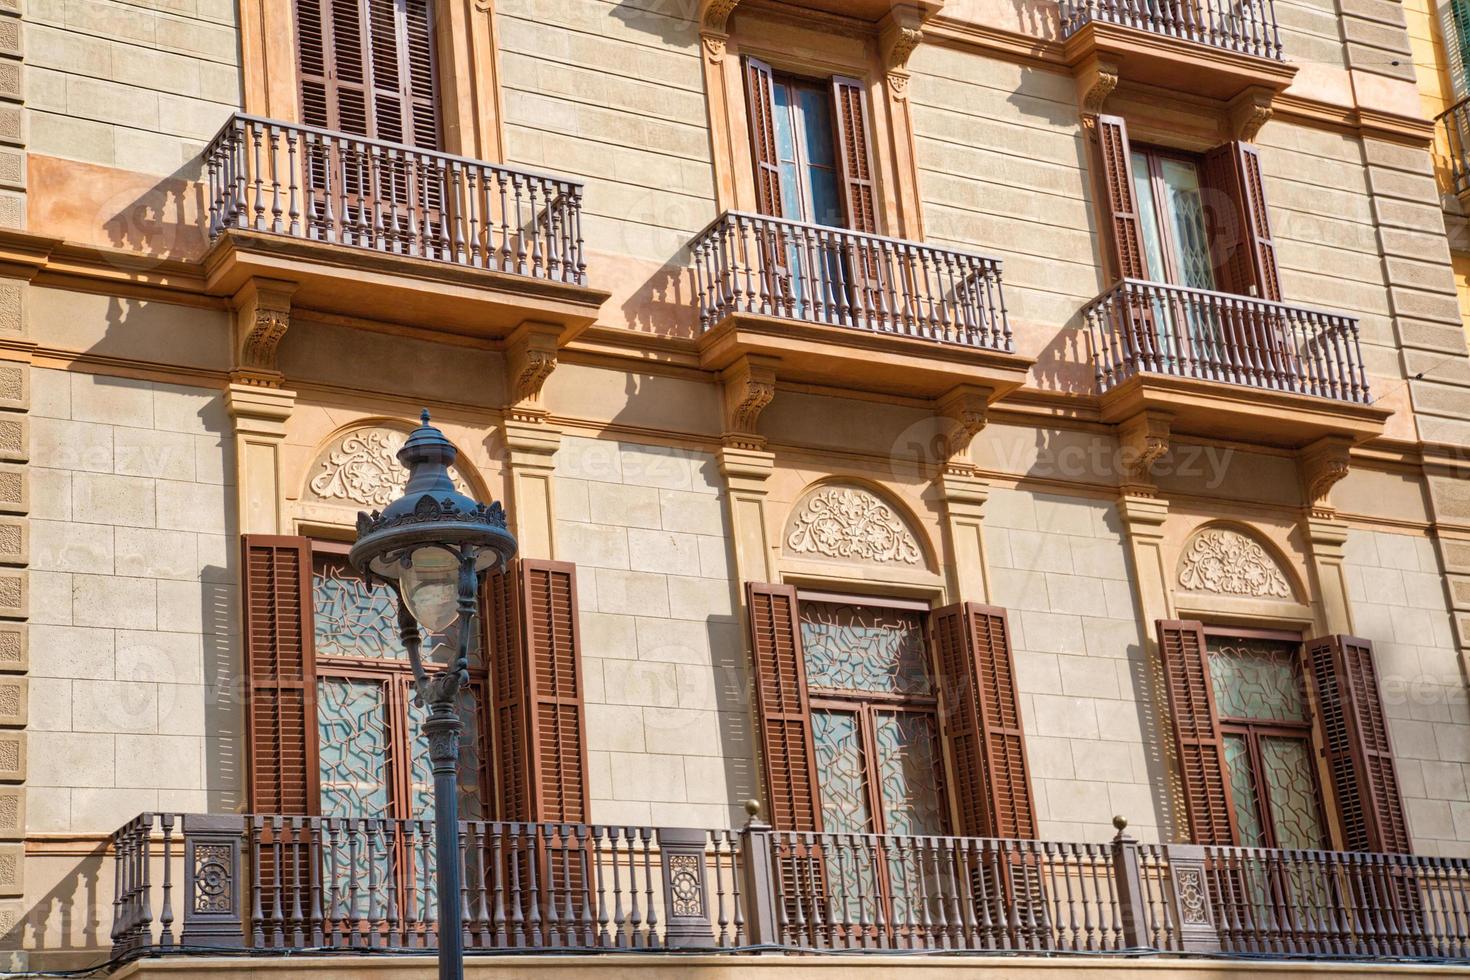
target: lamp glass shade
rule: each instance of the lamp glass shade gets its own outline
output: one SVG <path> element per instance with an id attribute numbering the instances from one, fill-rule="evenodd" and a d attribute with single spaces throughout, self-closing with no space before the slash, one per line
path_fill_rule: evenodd
<path id="1" fill-rule="evenodd" d="M 400 576 L 400 590 L 406 604 L 418 623 L 432 634 L 441 634 L 453 624 L 458 615 L 458 563 L 454 557 L 442 548 L 429 546 L 416 549 L 412 554 L 408 565 Z"/>

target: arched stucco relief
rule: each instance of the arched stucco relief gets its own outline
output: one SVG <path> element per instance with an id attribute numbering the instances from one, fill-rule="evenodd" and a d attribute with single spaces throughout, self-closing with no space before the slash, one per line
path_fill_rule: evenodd
<path id="1" fill-rule="evenodd" d="M 382 508 L 402 494 L 407 480 L 407 472 L 395 457 L 407 438 L 407 432 L 393 426 L 379 422 L 352 428 L 335 436 L 318 452 L 307 472 L 303 499 L 359 507 Z M 473 498 L 476 493 L 458 463 L 449 470 L 457 489 Z"/>
<path id="2" fill-rule="evenodd" d="M 849 483 L 822 484 L 805 492 L 792 510 L 782 537 L 784 551 L 788 556 L 849 563 L 893 566 L 918 570 L 929 568 L 927 554 L 910 516 L 901 508 L 867 487 Z"/>
<path id="3" fill-rule="evenodd" d="M 1298 598 L 1293 577 L 1283 565 L 1273 548 L 1245 529 L 1221 525 L 1208 525 L 1195 531 L 1186 542 L 1180 556 L 1176 577 L 1177 588 L 1190 592 L 1260 599 L 1294 600 Z"/>

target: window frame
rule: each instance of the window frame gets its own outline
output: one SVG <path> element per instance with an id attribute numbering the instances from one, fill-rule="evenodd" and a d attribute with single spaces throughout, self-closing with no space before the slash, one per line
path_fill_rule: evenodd
<path id="1" fill-rule="evenodd" d="M 807 677 L 806 690 L 809 711 L 848 712 L 857 718 L 859 747 L 870 826 L 866 833 L 887 834 L 881 779 L 877 767 L 876 720 L 879 712 L 920 714 L 930 718 L 935 766 L 936 793 L 942 822 L 942 835 L 949 835 L 956 823 L 950 791 L 952 776 L 946 755 L 942 728 L 941 679 L 934 660 L 930 603 L 921 601 L 799 588 L 796 594 L 797 629 L 799 634 L 803 606 L 807 603 L 837 603 L 891 610 L 916 615 L 924 644 L 925 665 L 931 684 L 931 693 L 927 695 L 900 694 L 817 687 Z M 813 781 L 821 809 L 822 784 L 820 774 Z"/>
<path id="2" fill-rule="evenodd" d="M 1292 668 L 1308 717 L 1303 723 L 1226 716 L 1214 694 L 1212 677 L 1210 696 L 1215 705 L 1216 719 L 1222 742 L 1229 735 L 1245 737 L 1255 796 L 1257 824 L 1262 830 L 1263 842 L 1258 846 L 1275 849 L 1280 847 L 1271 813 L 1269 784 L 1263 779 L 1264 765 L 1261 757 L 1260 742 L 1263 737 L 1286 737 L 1300 739 L 1306 742 L 1313 796 L 1322 836 L 1315 848 L 1326 849 L 1332 846 L 1333 828 L 1319 770 L 1318 710 L 1305 663 L 1305 637 L 1301 631 L 1260 628 L 1245 628 L 1204 624 L 1206 659 L 1212 655 L 1208 645 L 1211 638 L 1260 639 L 1292 644 Z M 1237 846 L 1247 846 L 1240 839 L 1240 829 L 1236 826 Z M 1236 804 L 1232 793 L 1231 806 Z M 1227 762 L 1227 791 L 1229 786 Z"/>
<path id="3" fill-rule="evenodd" d="M 1183 282 L 1175 233 L 1166 208 L 1168 184 L 1162 173 L 1162 161 L 1169 160 L 1190 164 L 1194 168 L 1202 196 L 1209 191 L 1203 154 L 1150 143 L 1129 143 L 1130 172 L 1133 152 L 1142 155 L 1146 163 L 1153 223 L 1158 230 L 1165 284 L 1183 288 L 1195 288 Z M 1204 216 L 1209 244 L 1212 286 L 1209 291 L 1224 292 L 1216 274 L 1220 260 L 1211 222 L 1206 212 Z M 1139 232 L 1144 248 L 1143 259 L 1147 263 L 1146 239 L 1141 224 Z M 1140 223 L 1144 220 L 1143 210 L 1144 202 L 1137 202 Z"/>
<path id="4" fill-rule="evenodd" d="M 793 163 L 798 173 L 797 184 L 801 216 L 792 220 L 815 225 L 824 225 L 816 218 L 813 208 L 813 187 L 810 172 L 813 168 L 827 170 L 831 173 L 841 224 L 834 227 L 849 231 L 851 218 L 847 200 L 842 188 L 843 176 L 841 168 L 842 153 L 837 126 L 837 109 L 832 90 L 832 77 L 823 78 L 771 68 L 772 85 L 787 86 L 793 96 L 803 89 L 820 95 L 827 114 L 827 127 L 831 143 L 832 164 L 823 168 L 813 163 L 808 148 L 809 143 L 805 127 L 800 125 L 795 97 L 788 106 L 786 113 L 793 139 L 793 148 L 797 156 Z M 780 112 L 772 90 L 772 112 Z M 778 180 L 781 162 L 778 155 Z M 758 166 L 752 157 L 752 166 Z M 779 155 L 779 139 L 776 145 Z"/>

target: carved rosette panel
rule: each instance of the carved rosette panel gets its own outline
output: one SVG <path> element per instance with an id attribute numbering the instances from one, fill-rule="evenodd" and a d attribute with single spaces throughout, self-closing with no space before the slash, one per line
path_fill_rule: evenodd
<path id="1" fill-rule="evenodd" d="M 322 501 L 340 501 L 365 507 L 383 508 L 402 494 L 407 481 L 407 472 L 395 456 L 406 440 L 404 432 L 384 427 L 372 427 L 349 432 L 334 442 L 312 465 L 308 485 L 309 494 Z M 450 468 L 451 478 L 459 491 L 473 497 L 473 493 L 457 468 Z"/>
<path id="2" fill-rule="evenodd" d="M 193 848 L 195 893 L 194 911 L 198 913 L 228 913 L 232 911 L 232 881 L 234 856 L 231 847 L 223 844 L 198 844 Z"/>
<path id="3" fill-rule="evenodd" d="M 1178 571 L 1178 585 L 1189 591 L 1254 598 L 1293 598 L 1293 593 L 1285 574 L 1263 546 L 1246 535 L 1233 530 L 1213 528 L 1197 532 L 1187 545 Z"/>
<path id="4" fill-rule="evenodd" d="M 1181 921 L 1183 925 L 1211 925 L 1202 869 L 1193 867 L 1176 868 L 1174 873 L 1176 893 L 1179 900 Z"/>
<path id="5" fill-rule="evenodd" d="M 670 895 L 673 915 L 683 917 L 699 917 L 705 914 L 701 884 L 702 884 L 703 863 L 700 856 L 689 854 L 675 854 L 668 859 L 670 879 Z"/>
<path id="6" fill-rule="evenodd" d="M 808 495 L 797 505 L 786 538 L 786 548 L 791 553 L 835 560 L 916 566 L 921 563 L 923 554 L 915 534 L 891 506 L 870 491 L 856 487 L 835 487 L 818 490 Z"/>

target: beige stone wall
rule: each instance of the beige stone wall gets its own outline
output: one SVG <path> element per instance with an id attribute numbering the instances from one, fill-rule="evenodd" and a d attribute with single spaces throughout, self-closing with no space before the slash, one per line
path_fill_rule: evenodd
<path id="1" fill-rule="evenodd" d="M 110 832 L 141 810 L 204 811 L 234 807 L 238 724 L 228 713 L 227 690 L 237 629 L 236 541 L 231 524 L 234 494 L 228 421 L 219 391 L 45 369 L 33 370 L 31 645 L 34 650 L 29 753 L 42 764 L 32 765 L 28 791 L 28 827 L 33 832 Z"/>
<path id="2" fill-rule="evenodd" d="M 994 489 L 985 506 L 984 540 L 991 573 L 993 602 L 1008 609 L 1012 629 L 1017 683 L 1022 702 L 1040 838 L 1105 841 L 1113 836 L 1112 816 L 1125 815 L 1135 836 L 1147 841 L 1160 840 L 1160 828 L 1169 825 L 1158 801 L 1165 774 L 1156 753 L 1159 718 L 1150 705 L 1145 651 L 1136 616 L 1127 552 L 1114 505 L 1102 500 Z"/>
<path id="3" fill-rule="evenodd" d="M 737 616 L 719 475 L 712 455 L 635 443 L 567 436 L 556 456 L 557 559 L 577 562 L 588 723 L 587 736 L 593 821 L 720 828 L 744 817 L 741 802 L 755 794 L 743 639 Z"/>
<path id="4" fill-rule="evenodd" d="M 226 0 L 184 0 L 164 5 L 141 5 L 112 0 L 31 0 L 27 4 L 27 97 L 31 152 L 161 176 L 196 167 L 199 151 L 240 101 L 235 4 Z"/>
<path id="5" fill-rule="evenodd" d="M 1465 856 L 1470 853 L 1470 708 L 1455 648 L 1442 571 L 1432 540 L 1423 536 L 1355 528 L 1348 537 L 1346 561 L 1355 632 L 1372 640 L 1414 848 L 1417 853 Z"/>

